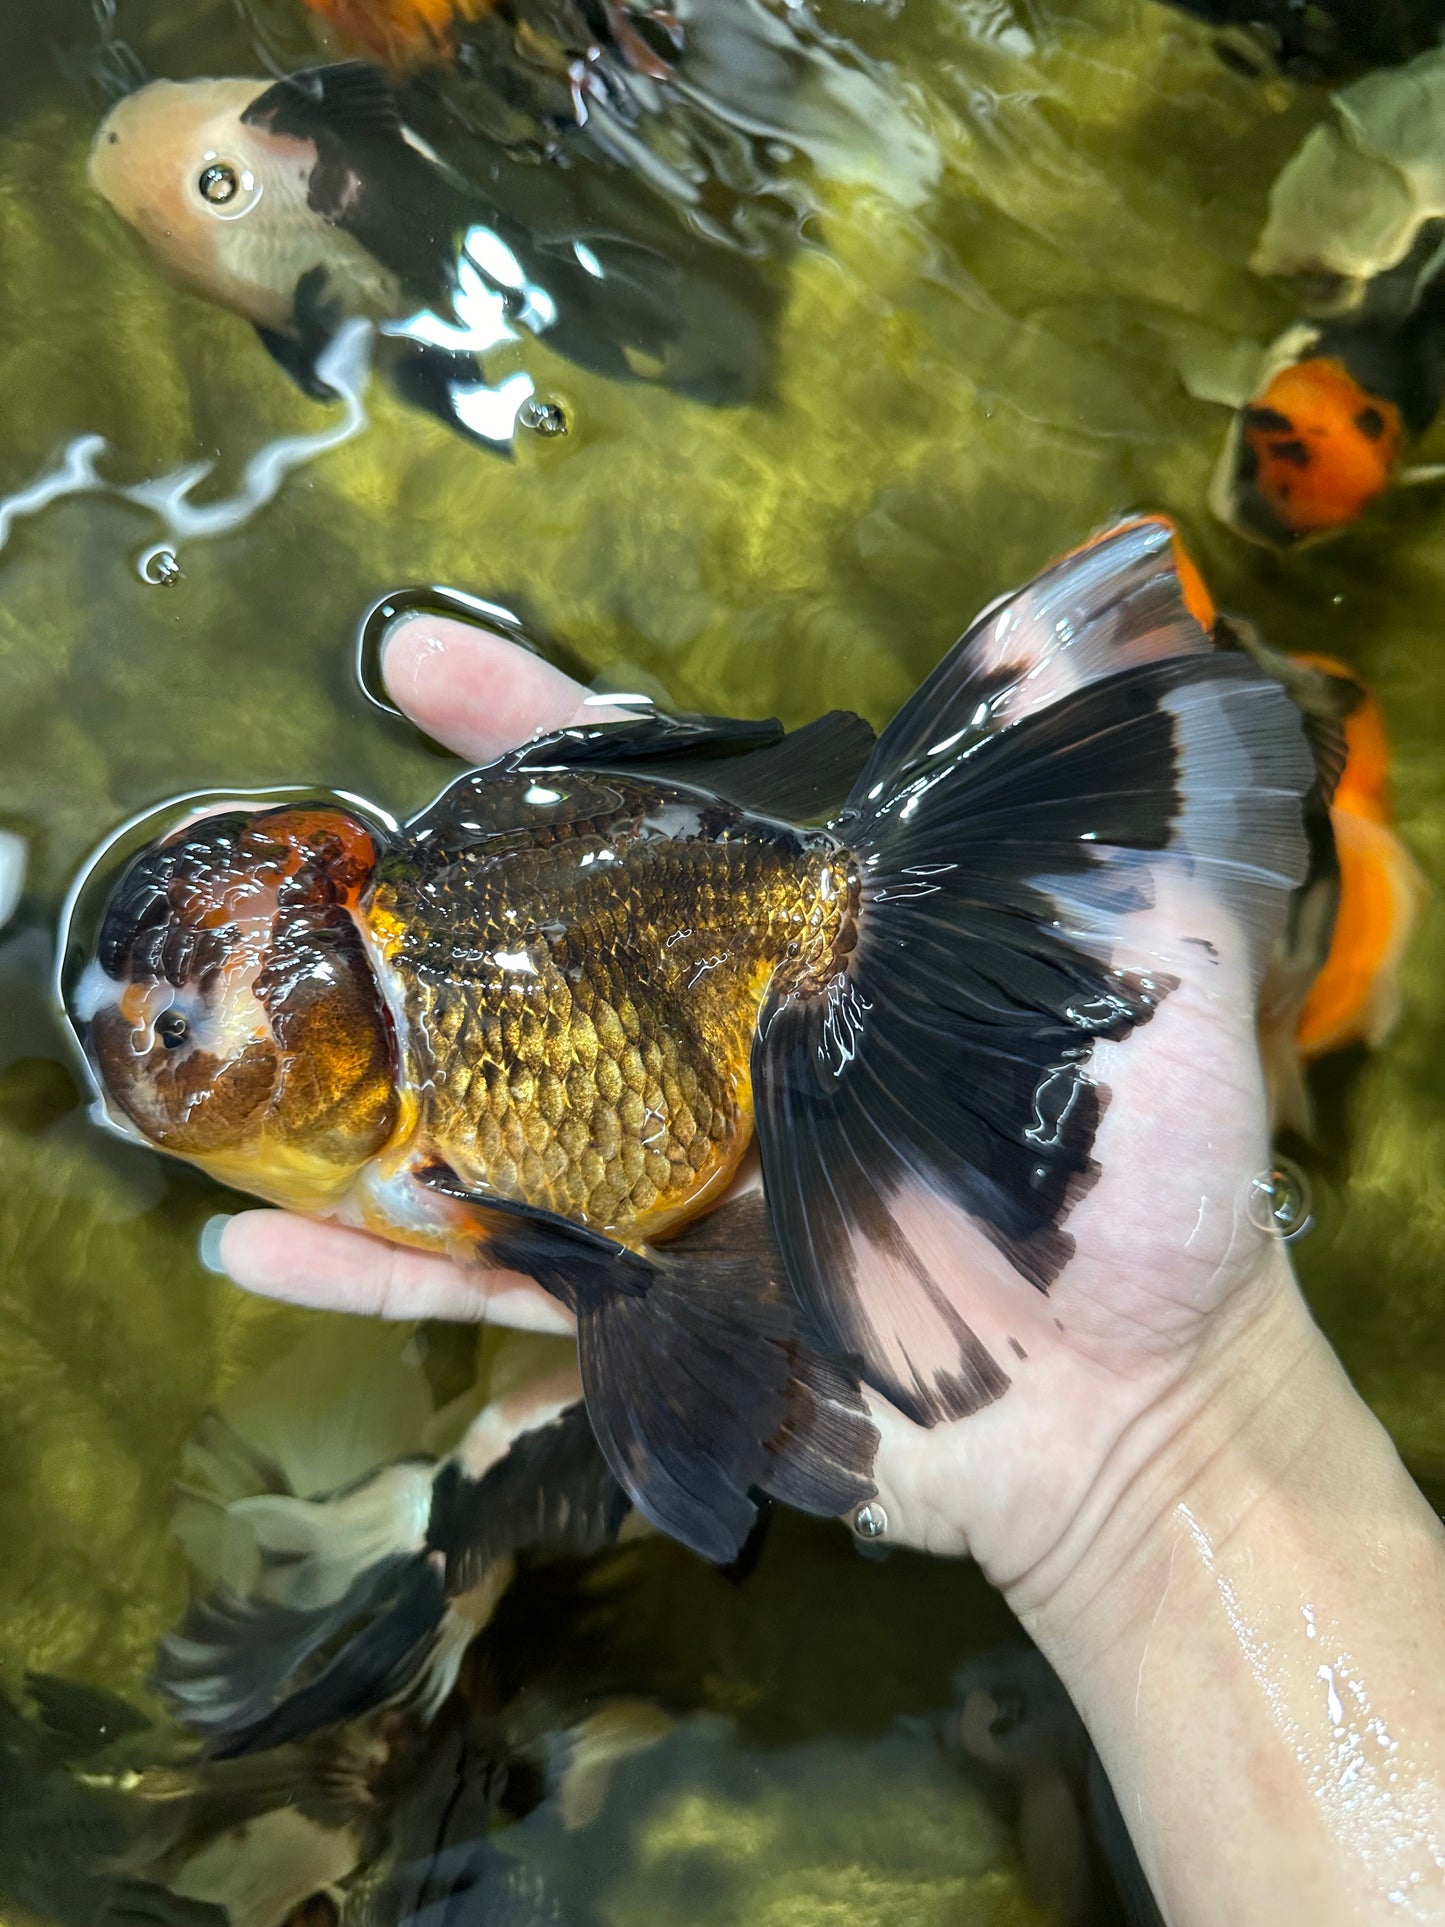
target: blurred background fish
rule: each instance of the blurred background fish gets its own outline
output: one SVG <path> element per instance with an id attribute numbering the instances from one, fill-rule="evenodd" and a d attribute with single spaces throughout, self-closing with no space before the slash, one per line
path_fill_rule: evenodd
<path id="1" fill-rule="evenodd" d="M 320 361 L 344 324 L 360 315 L 378 325 L 389 380 L 402 396 L 479 442 L 506 449 L 534 384 L 521 370 L 489 380 L 496 355 L 532 334 L 578 365 L 614 379 L 654 380 L 719 406 L 754 397 L 766 382 L 767 335 L 775 294 L 747 268 L 723 274 L 723 259 L 672 227 L 667 252 L 589 221 L 576 205 L 562 218 L 523 219 L 447 165 L 403 122 L 396 96 L 379 68 L 353 62 L 308 70 L 271 85 L 245 80 L 154 82 L 117 102 L 97 133 L 91 159 L 91 181 L 171 279 L 250 320 L 269 353 L 309 395 L 331 398 Z"/>
<path id="2" fill-rule="evenodd" d="M 756 244 L 761 200 L 774 195 L 805 209 L 813 200 L 793 163 L 799 157 L 822 179 L 873 188 L 911 208 L 934 186 L 942 166 L 935 141 L 895 78 L 819 25 L 806 6 L 759 0 L 464 0 L 245 0 L 265 52 L 282 66 L 294 65 L 319 43 L 329 52 L 363 54 L 406 80 L 407 111 L 436 139 L 444 123 L 533 155 L 582 150 L 605 158 L 662 191 L 693 224 Z"/>
<path id="3" fill-rule="evenodd" d="M 1409 460 L 1412 445 L 1436 420 L 1445 392 L 1445 53 L 1437 49 L 1400 68 L 1368 76 L 1332 98 L 1330 115 L 1313 129 L 1272 186 L 1268 217 L 1251 262 L 1256 272 L 1283 282 L 1305 317 L 1268 348 L 1259 371 L 1238 393 L 1224 386 L 1216 397 L 1238 408 L 1212 484 L 1211 505 L 1222 520 L 1248 539 L 1279 548 L 1320 539 L 1347 529 L 1393 485 L 1445 478 L 1441 464 Z"/>
<path id="4" fill-rule="evenodd" d="M 1304 1077 L 1312 1062 L 1355 1045 L 1378 1048 L 1401 1016 L 1401 969 L 1430 892 L 1424 876 L 1395 830 L 1390 795 L 1390 748 L 1381 706 L 1346 665 L 1329 657 L 1273 651 L 1244 623 L 1230 625 L 1256 661 L 1285 684 L 1307 717 L 1329 732 L 1318 737 L 1325 764 L 1320 802 L 1327 801 L 1329 835 L 1316 823 L 1309 874 L 1296 897 L 1261 996 L 1260 1035 L 1274 1118 L 1305 1136 L 1313 1135 L 1314 1113 Z"/>
<path id="5" fill-rule="evenodd" d="M 1219 52 L 1233 65 L 1252 71 L 1271 67 L 1303 81 L 1336 81 L 1366 69 L 1403 62 L 1438 43 L 1445 28 L 1445 0 L 1170 0 L 1173 5 L 1219 29 Z"/>

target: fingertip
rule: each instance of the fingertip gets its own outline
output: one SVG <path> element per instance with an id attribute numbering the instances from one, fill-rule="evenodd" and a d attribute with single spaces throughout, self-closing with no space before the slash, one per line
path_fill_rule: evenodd
<path id="1" fill-rule="evenodd" d="M 575 720 L 588 694 L 580 684 L 517 643 L 472 624 L 424 612 L 403 617 L 384 635 L 380 655 L 382 678 L 392 699 L 427 733 L 464 756 L 489 757 L 544 730 L 563 727 Z"/>

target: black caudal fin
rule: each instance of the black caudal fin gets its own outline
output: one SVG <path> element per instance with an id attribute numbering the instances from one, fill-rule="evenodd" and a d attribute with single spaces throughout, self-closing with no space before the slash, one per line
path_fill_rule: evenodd
<path id="1" fill-rule="evenodd" d="M 1165 878 L 1188 878 L 1211 926 L 1239 933 L 1257 986 L 1307 859 L 1303 804 L 1317 777 L 1299 714 L 1285 691 L 1238 651 L 1215 648 L 1207 595 L 1166 522 L 1147 518 L 1109 533 L 984 614 L 883 734 L 834 829 L 856 855 L 857 945 L 832 983 L 814 996 L 772 995 L 762 1014 L 752 1062 L 758 1129 L 772 1217 L 795 1285 L 827 1346 L 863 1358 L 865 1378 L 921 1424 L 967 1414 L 1007 1388 L 1008 1307 L 1025 1284 L 1046 1291 L 1074 1254 L 1068 1215 L 1099 1175 L 1092 1148 L 1109 1093 L 1089 1076 L 1095 1042 L 1128 1038 L 1208 951 L 1188 930 L 1135 943 L 1134 914 L 1153 909 Z"/>
<path id="2" fill-rule="evenodd" d="M 761 1196 L 742 1196 L 662 1247 L 639 1253 L 553 1214 L 467 1191 L 440 1165 L 421 1176 L 471 1207 L 487 1262 L 526 1272 L 574 1310 L 578 1319 L 579 1359 L 588 1415 L 606 1461 L 640 1512 L 659 1528 L 719 1565 L 735 1561 L 756 1525 L 759 1492 L 817 1516 L 837 1516 L 873 1494 L 871 1471 L 878 1438 L 866 1415 L 856 1373 L 844 1362 L 827 1357 L 804 1336 Z"/>
<path id="3" fill-rule="evenodd" d="M 231 1509 L 235 1521 L 250 1528 L 259 1556 L 258 1574 L 247 1596 L 223 1587 L 193 1605 L 179 1630 L 161 1644 L 155 1681 L 177 1719 L 204 1738 L 211 1758 L 227 1758 L 296 1741 L 400 1698 L 429 1713 L 451 1688 L 467 1645 L 485 1623 L 510 1578 L 515 1552 L 547 1546 L 586 1554 L 611 1541 L 627 1512 L 627 1500 L 599 1451 L 572 1381 L 571 1404 L 547 1387 L 515 1396 L 505 1416 L 486 1408 L 451 1457 L 439 1463 L 399 1461 L 329 1499 L 306 1500 L 287 1494 L 239 1501 Z"/>

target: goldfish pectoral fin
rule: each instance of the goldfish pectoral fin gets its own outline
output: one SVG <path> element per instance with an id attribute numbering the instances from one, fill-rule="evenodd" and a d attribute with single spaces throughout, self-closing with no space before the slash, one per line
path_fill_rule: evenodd
<path id="1" fill-rule="evenodd" d="M 337 391 L 320 376 L 317 366 L 317 355 L 298 335 L 257 325 L 254 332 L 272 359 L 309 398 L 322 402 L 333 402 L 340 399 Z"/>
<path id="2" fill-rule="evenodd" d="M 856 947 L 824 990 L 774 989 L 760 1017 L 752 1064 L 758 1135 L 773 1221 L 805 1309 L 831 1352 L 861 1357 L 865 1377 L 919 1424 L 964 1416 L 1004 1394 L 1015 1358 L 1056 1341 L 1044 1296 L 1076 1254 L 1065 1220 L 1101 1173 L 1092 1151 L 1110 1094 L 1089 1074 L 1095 1043 L 1129 1041 L 1182 982 L 1205 978 L 1221 956 L 1257 987 L 1308 859 L 1303 801 L 1318 779 L 1297 710 L 1284 690 L 1237 651 L 1215 648 L 1200 616 L 1212 618 L 1203 589 L 1164 521 L 1129 523 L 1060 563 L 979 622 L 884 733 L 835 829 L 854 854 L 860 881 Z"/>
<path id="3" fill-rule="evenodd" d="M 824 1357 L 803 1337 L 761 1197 L 740 1197 L 660 1249 L 642 1254 L 553 1214 L 467 1191 L 435 1166 L 422 1180 L 473 1205 L 480 1248 L 489 1262 L 528 1273 L 575 1311 L 578 1320 L 579 1362 L 588 1416 L 606 1462 L 639 1511 L 655 1525 L 716 1564 L 736 1559 L 755 1525 L 759 1491 L 815 1515 L 836 1516 L 870 1495 L 876 1435 L 866 1416 L 856 1376 L 845 1364 Z"/>

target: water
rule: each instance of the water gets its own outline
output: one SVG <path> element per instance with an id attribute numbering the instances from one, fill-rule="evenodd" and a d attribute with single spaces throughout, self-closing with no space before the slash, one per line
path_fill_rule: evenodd
<path id="1" fill-rule="evenodd" d="M 449 764 L 366 698 L 353 677 L 357 625 L 377 596 L 402 583 L 445 582 L 506 608 L 585 669 L 704 710 L 807 716 L 840 704 L 883 722 L 979 606 L 1119 510 L 1161 506 L 1179 518 L 1223 605 L 1253 617 L 1275 645 L 1342 655 L 1376 686 L 1394 735 L 1399 822 L 1428 875 L 1445 861 L 1445 717 L 1436 614 L 1445 595 L 1445 501 L 1422 488 L 1332 547 L 1281 559 L 1247 548 L 1208 520 L 1204 499 L 1226 419 L 1190 394 L 1180 372 L 1277 335 L 1289 312 L 1245 271 L 1272 176 L 1322 108 L 1320 95 L 1226 72 L 1191 25 L 1148 0 L 829 1 L 827 23 L 888 60 L 944 158 L 938 189 L 908 212 L 863 184 L 827 187 L 787 273 L 773 394 L 764 406 L 713 412 L 657 389 L 593 379 L 537 346 L 525 361 L 567 434 L 523 433 L 509 464 L 475 451 L 372 385 L 363 432 L 297 394 L 238 320 L 160 283 L 85 184 L 84 157 L 103 97 L 85 92 L 54 54 L 96 42 L 89 5 L 54 0 L 42 35 L 19 3 L 0 12 L 1 496 L 22 494 L 92 435 L 99 488 L 0 519 L 0 825 L 29 846 L 24 893 L 0 945 L 0 1681 L 42 1668 L 139 1696 L 155 1639 L 184 1599 L 183 1565 L 166 1532 L 179 1450 L 208 1402 L 295 1344 L 315 1319 L 245 1298 L 198 1267 L 196 1232 L 227 1199 L 209 1185 L 90 1128 L 47 1000 L 50 930 L 77 862 L 124 817 L 191 787 L 335 784 L 402 813 L 439 789 Z M 901 1555 L 870 1564 L 838 1533 L 785 1520 L 757 1578 L 735 1588 L 661 1545 L 618 1555 L 613 1632 L 739 1727 L 688 1726 L 667 1755 L 634 1765 L 625 1816 L 578 1847 L 607 1920 L 994 1922 L 1039 1920 L 998 1807 L 902 1718 L 943 1706 L 959 1658 L 1004 1636 L 1007 1617 L 972 1574 Z M 1285 1147 L 1309 1178 L 1315 1224 L 1293 1249 L 1318 1316 L 1418 1474 L 1445 1480 L 1445 1325 L 1438 1253 L 1445 1228 L 1445 921 L 1435 905 L 1410 956 L 1403 1025 L 1377 1057 L 1334 1061 L 1318 1078 L 1320 1142 Z M 259 72 L 233 6 L 121 0 L 118 27 L 154 73 Z M 206 518 L 203 506 L 242 496 L 261 450 L 330 435 L 251 514 Z M 184 516 L 143 485 L 210 462 Z"/>

